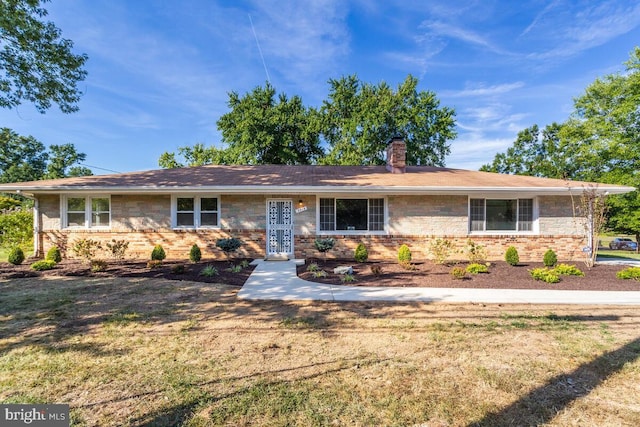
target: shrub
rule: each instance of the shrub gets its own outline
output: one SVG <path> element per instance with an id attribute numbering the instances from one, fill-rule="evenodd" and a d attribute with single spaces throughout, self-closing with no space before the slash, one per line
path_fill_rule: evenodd
<path id="1" fill-rule="evenodd" d="M 311 272 L 315 272 L 320 270 L 320 269 L 317 263 L 312 263 L 307 267 L 307 271 Z"/>
<path id="2" fill-rule="evenodd" d="M 147 268 L 152 269 L 162 268 L 163 264 L 162 260 L 151 260 L 147 262 Z"/>
<path id="3" fill-rule="evenodd" d="M 165 259 L 166 257 L 166 253 L 162 246 L 163 245 L 157 244 L 153 249 L 151 255 L 151 260 L 157 261 L 161 261 Z"/>
<path id="4" fill-rule="evenodd" d="M 91 259 L 93 259 L 97 250 L 101 249 L 101 244 L 97 241 L 92 240 L 83 238 L 75 241 L 71 248 L 72 252 L 77 256 L 83 259 L 84 263 L 90 264 Z"/>
<path id="5" fill-rule="evenodd" d="M 546 267 L 553 267 L 557 262 L 557 254 L 552 249 L 548 249 L 550 250 L 546 251 L 543 257 L 543 262 Z"/>
<path id="6" fill-rule="evenodd" d="M 467 273 L 465 269 L 461 267 L 454 267 L 451 271 L 450 273 L 453 277 L 454 279 L 461 280 L 465 278 Z"/>
<path id="7" fill-rule="evenodd" d="M 466 268 L 466 272 L 470 274 L 475 275 L 482 273 L 488 273 L 488 266 L 485 264 L 471 263 L 473 264 L 469 264 Z"/>
<path id="8" fill-rule="evenodd" d="M 363 243 L 359 243 L 356 248 L 354 254 L 355 261 L 361 263 L 366 262 L 368 258 L 368 251 L 364 244 Z"/>
<path id="9" fill-rule="evenodd" d="M 341 281 L 344 283 L 351 282 L 355 282 L 356 280 L 355 276 L 351 274 L 345 274 L 341 277 Z"/>
<path id="10" fill-rule="evenodd" d="M 211 265 L 208 265 L 202 269 L 199 274 L 200 275 L 206 277 L 211 277 L 216 276 L 218 275 L 218 271 L 215 267 Z"/>
<path id="11" fill-rule="evenodd" d="M 55 262 L 51 260 L 41 260 L 35 262 L 31 264 L 30 268 L 37 271 L 51 270 L 52 269 L 56 266 Z"/>
<path id="12" fill-rule="evenodd" d="M 243 260 L 240 262 L 240 266 L 243 268 L 248 268 L 250 265 L 249 261 L 245 260 Z"/>
<path id="13" fill-rule="evenodd" d="M 519 262 L 519 255 L 517 249 L 513 246 L 511 246 L 506 250 L 505 255 L 505 260 L 508 264 L 512 266 L 516 266 Z"/>
<path id="14" fill-rule="evenodd" d="M 51 260 L 57 263 L 60 263 L 62 259 L 61 253 L 60 249 L 56 246 L 52 246 L 48 251 L 45 257 L 46 260 Z"/>
<path id="15" fill-rule="evenodd" d="M 470 239 L 467 242 L 466 252 L 468 259 L 470 263 L 484 263 L 486 260 L 486 251 L 485 247 L 481 245 L 476 243 Z"/>
<path id="16" fill-rule="evenodd" d="M 107 269 L 107 265 L 106 261 L 97 259 L 91 260 L 90 267 L 90 268 L 92 272 L 102 272 L 106 270 Z"/>
<path id="17" fill-rule="evenodd" d="M 559 275 L 584 277 L 585 276 L 584 272 L 583 272 L 574 265 L 562 264 L 557 264 L 554 268 L 553 270 Z"/>
<path id="18" fill-rule="evenodd" d="M 202 256 L 201 251 L 197 244 L 193 244 L 190 250 L 189 255 L 189 260 L 194 263 L 196 263 L 200 261 Z"/>
<path id="19" fill-rule="evenodd" d="M 552 269 L 544 267 L 546 268 L 536 268 L 529 271 L 532 277 L 536 280 L 543 281 L 547 283 L 559 283 L 560 279 L 559 275 Z"/>
<path id="20" fill-rule="evenodd" d="M 220 249 L 229 257 L 231 253 L 237 251 L 241 247 L 243 243 L 240 239 L 236 238 L 225 238 L 216 240 L 216 246 Z"/>
<path id="21" fill-rule="evenodd" d="M 111 258 L 115 260 L 123 260 L 129 245 L 129 242 L 124 240 L 118 240 L 112 239 L 111 242 L 106 243 L 107 250 Z"/>
<path id="22" fill-rule="evenodd" d="M 19 247 L 13 247 L 10 251 L 8 255 L 8 262 L 14 265 L 19 265 L 23 263 L 25 259 L 25 256 L 23 250 Z"/>
<path id="23" fill-rule="evenodd" d="M 412 261 L 412 256 L 411 251 L 407 245 L 403 244 L 404 245 L 401 245 L 398 251 L 398 260 L 400 264 L 406 263 L 410 263 L 411 259 Z"/>
<path id="24" fill-rule="evenodd" d="M 375 276 L 379 276 L 383 273 L 382 268 L 380 265 L 371 265 L 370 269 L 372 274 Z"/>
<path id="25" fill-rule="evenodd" d="M 453 250 L 453 244 L 450 240 L 437 238 L 435 241 L 432 241 L 430 247 L 430 251 L 434 258 L 434 262 L 437 264 L 445 264 L 450 257 Z"/>
<path id="26" fill-rule="evenodd" d="M 629 267 L 616 273 L 616 277 L 620 279 L 628 280 L 629 279 L 633 279 L 637 281 L 640 281 L 640 267 Z"/>
<path id="27" fill-rule="evenodd" d="M 238 265 L 232 265 L 228 268 L 228 272 L 229 271 L 233 273 L 238 273 L 242 271 L 242 266 Z"/>
<path id="28" fill-rule="evenodd" d="M 335 239 L 331 238 L 325 238 L 323 239 L 315 239 L 314 244 L 315 248 L 326 257 L 326 252 L 327 252 L 334 248 L 335 244 Z"/>
<path id="29" fill-rule="evenodd" d="M 320 278 L 327 277 L 328 275 L 326 271 L 322 270 L 316 270 L 311 272 L 314 278 Z"/>
<path id="30" fill-rule="evenodd" d="M 417 267 L 410 261 L 399 261 L 399 265 L 404 269 L 406 270 L 413 271 L 417 270 Z"/>
<path id="31" fill-rule="evenodd" d="M 171 270 L 173 274 L 184 274 L 186 271 L 186 269 L 184 265 L 182 264 L 176 264 L 178 265 L 174 265 Z"/>
<path id="32" fill-rule="evenodd" d="M 33 239 L 33 215 L 30 209 L 19 209 L 0 210 L 0 245 L 7 247 L 25 245 Z"/>

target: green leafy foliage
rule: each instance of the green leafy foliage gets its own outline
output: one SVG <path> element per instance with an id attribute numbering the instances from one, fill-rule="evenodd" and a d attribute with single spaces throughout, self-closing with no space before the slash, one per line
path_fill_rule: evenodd
<path id="1" fill-rule="evenodd" d="M 434 262 L 437 264 L 444 264 L 448 261 L 451 256 L 453 252 L 453 244 L 450 240 L 438 238 L 431 242 L 430 247 L 430 252 L 434 258 Z"/>
<path id="2" fill-rule="evenodd" d="M 217 268 L 211 265 L 208 265 L 202 269 L 199 274 L 200 275 L 206 277 L 213 277 L 218 275 L 219 274 Z"/>
<path id="3" fill-rule="evenodd" d="M 638 281 L 640 281 L 640 267 L 628 267 L 616 273 L 616 278 L 621 279 L 627 280 L 632 279 Z"/>
<path id="4" fill-rule="evenodd" d="M 485 247 L 481 245 L 476 243 L 470 239 L 467 239 L 467 245 L 465 251 L 467 256 L 470 263 L 485 263 L 487 255 Z"/>
<path id="5" fill-rule="evenodd" d="M 505 260 L 509 265 L 514 266 L 518 265 L 519 261 L 519 255 L 517 249 L 513 246 L 511 246 L 506 250 L 505 255 Z"/>
<path id="6" fill-rule="evenodd" d="M 329 251 L 334 248 L 335 244 L 335 239 L 331 238 L 317 238 L 319 239 L 315 239 L 314 244 L 315 249 L 322 253 L 325 253 Z"/>
<path id="7" fill-rule="evenodd" d="M 0 72 L 0 107 L 14 108 L 26 101 L 33 103 L 39 112 L 44 113 L 53 103 L 57 104 L 63 113 L 75 112 L 82 92 L 77 86 L 85 78 L 87 73 L 83 68 L 88 57 L 84 54 L 77 55 L 72 52 L 73 42 L 62 37 L 61 30 L 53 23 L 44 19 L 47 15 L 46 9 L 41 6 L 39 0 L 6 0 L 0 2 Z"/>
<path id="8" fill-rule="evenodd" d="M 319 271 L 320 269 L 320 268 L 317 263 L 312 263 L 307 266 L 307 271 L 312 272 Z"/>
<path id="9" fill-rule="evenodd" d="M 453 267 L 450 273 L 453 278 L 457 280 L 462 280 L 467 276 L 467 272 L 464 268 L 460 267 Z"/>
<path id="10" fill-rule="evenodd" d="M 552 267 L 556 265 L 557 261 L 557 256 L 556 252 L 551 249 L 550 249 L 545 252 L 545 253 L 543 257 L 543 264 L 547 267 Z"/>
<path id="11" fill-rule="evenodd" d="M 10 247 L 15 246 L 23 246 L 33 240 L 33 215 L 30 209 L 19 208 L 17 209 L 6 210 L 0 212 L 0 246 Z"/>
<path id="12" fill-rule="evenodd" d="M 529 271 L 532 277 L 536 280 L 543 281 L 547 283 L 557 283 L 561 280 L 558 274 L 554 269 L 546 268 L 536 268 Z"/>
<path id="13" fill-rule="evenodd" d="M 91 260 L 95 257 L 97 251 L 102 248 L 100 242 L 89 239 L 83 238 L 77 240 L 72 244 L 71 249 L 74 254 L 82 259 L 84 263 L 90 264 Z"/>
<path id="14" fill-rule="evenodd" d="M 410 263 L 412 259 L 412 256 L 410 248 L 405 244 L 404 244 L 402 245 L 401 245 L 398 251 L 398 255 L 397 256 L 399 263 Z"/>
<path id="15" fill-rule="evenodd" d="M 241 265 L 231 265 L 228 269 L 228 271 L 233 273 L 237 273 L 241 272 L 243 268 L 242 267 Z"/>
<path id="16" fill-rule="evenodd" d="M 313 278 L 323 278 L 328 276 L 328 274 L 326 271 L 322 270 L 316 270 L 312 271 Z"/>
<path id="17" fill-rule="evenodd" d="M 366 247 L 363 243 L 359 243 L 356 248 L 354 254 L 354 258 L 356 262 L 362 263 L 367 261 L 368 257 L 368 251 Z"/>
<path id="18" fill-rule="evenodd" d="M 129 242 L 124 240 L 120 240 L 112 239 L 111 241 L 106 243 L 107 252 L 112 259 L 117 260 L 123 260 L 125 257 L 127 249 L 128 251 Z"/>
<path id="19" fill-rule="evenodd" d="M 472 263 L 467 266 L 465 270 L 466 270 L 466 272 L 470 274 L 475 275 L 482 273 L 488 273 L 488 267 L 486 264 Z"/>
<path id="20" fill-rule="evenodd" d="M 583 277 L 586 275 L 581 270 L 574 265 L 560 263 L 556 265 L 553 269 L 558 275 L 565 276 L 576 276 Z"/>
<path id="21" fill-rule="evenodd" d="M 355 282 L 356 280 L 355 276 L 352 274 L 344 274 L 345 275 L 342 275 L 341 280 L 344 284 L 345 283 Z"/>
<path id="22" fill-rule="evenodd" d="M 156 245 L 155 245 L 151 253 L 151 260 L 155 260 L 160 261 L 164 260 L 166 257 L 166 253 L 162 245 L 158 244 Z"/>
<path id="23" fill-rule="evenodd" d="M 30 265 L 30 268 L 36 271 L 42 271 L 54 269 L 56 265 L 55 261 L 49 260 L 41 260 L 35 262 Z"/>
<path id="24" fill-rule="evenodd" d="M 194 263 L 196 263 L 200 261 L 202 257 L 202 254 L 200 249 L 198 245 L 197 244 L 193 244 L 190 250 L 189 255 L 189 260 Z"/>
<path id="25" fill-rule="evenodd" d="M 98 259 L 92 259 L 90 263 L 90 268 L 92 272 L 101 272 L 106 271 L 108 265 L 106 261 Z"/>
<path id="26" fill-rule="evenodd" d="M 236 251 L 241 247 L 243 243 L 240 239 L 236 238 L 225 238 L 216 240 L 216 246 L 224 252 L 228 257 L 232 253 Z"/>
<path id="27" fill-rule="evenodd" d="M 46 256 L 45 257 L 46 260 L 51 260 L 59 264 L 62 260 L 61 252 L 59 248 L 56 246 L 52 246 L 47 252 Z"/>
<path id="28" fill-rule="evenodd" d="M 8 255 L 8 262 L 14 265 L 19 265 L 23 263 L 25 259 L 25 256 L 23 250 L 19 247 L 13 247 L 10 251 Z"/>

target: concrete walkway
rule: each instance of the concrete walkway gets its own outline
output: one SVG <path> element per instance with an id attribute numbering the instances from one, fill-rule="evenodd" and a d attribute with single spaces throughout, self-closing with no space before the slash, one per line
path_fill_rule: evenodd
<path id="1" fill-rule="evenodd" d="M 519 303 L 532 304 L 581 304 L 604 305 L 640 305 L 640 291 L 586 291 L 490 289 L 456 288 L 427 288 L 361 287 L 338 285 L 327 285 L 301 280 L 296 273 L 296 265 L 303 264 L 303 260 L 275 261 L 254 260 L 252 264 L 257 266 L 238 294 L 239 298 L 253 300 L 310 300 L 333 301 L 391 301 L 408 302 L 412 301 L 431 302 Z"/>

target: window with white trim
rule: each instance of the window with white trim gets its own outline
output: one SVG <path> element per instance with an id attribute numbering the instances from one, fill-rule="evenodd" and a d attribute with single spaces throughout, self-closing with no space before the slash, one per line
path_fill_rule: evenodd
<path id="1" fill-rule="evenodd" d="M 533 231 L 533 199 L 470 199 L 469 212 L 469 227 L 471 232 L 478 231 Z"/>
<path id="2" fill-rule="evenodd" d="M 210 228 L 219 226 L 219 201 L 217 197 L 203 196 L 177 196 L 173 198 L 172 208 L 173 212 L 172 218 L 174 218 L 173 225 L 176 228 Z"/>
<path id="3" fill-rule="evenodd" d="M 102 228 L 106 228 L 110 227 L 111 211 L 110 196 L 88 196 L 82 197 L 72 196 L 68 196 L 63 199 L 62 211 L 63 209 L 63 227 Z"/>
<path id="4" fill-rule="evenodd" d="M 384 199 L 380 198 L 375 199 L 341 198 L 321 198 L 319 201 L 319 225 L 320 231 L 353 231 L 357 232 L 368 231 L 384 231 Z"/>

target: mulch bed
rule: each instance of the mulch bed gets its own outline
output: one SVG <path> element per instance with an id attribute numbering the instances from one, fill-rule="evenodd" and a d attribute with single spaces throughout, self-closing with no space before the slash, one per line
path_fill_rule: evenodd
<path id="1" fill-rule="evenodd" d="M 62 276 L 81 277 L 118 277 L 151 278 L 191 281 L 210 283 L 222 283 L 228 285 L 242 287 L 255 267 L 249 266 L 236 273 L 229 270 L 232 265 L 239 265 L 244 259 L 233 259 L 229 261 L 209 260 L 203 260 L 197 263 L 172 260 L 165 260 L 160 267 L 149 268 L 146 261 L 135 260 L 115 261 L 108 262 L 106 270 L 102 272 L 92 272 L 89 266 L 76 260 L 64 260 L 53 269 L 39 272 L 30 269 L 30 263 L 36 261 L 31 259 L 17 266 L 7 263 L 0 263 L 0 279 L 5 279 L 31 277 L 58 277 Z M 210 265 L 217 269 L 218 274 L 210 277 L 200 275 L 201 270 Z M 177 272 L 177 266 L 183 266 L 184 272 Z M 251 258 L 245 261 L 251 262 Z"/>
<path id="2" fill-rule="evenodd" d="M 396 262 L 374 261 L 358 263 L 351 260 L 311 259 L 303 266 L 298 266 L 298 276 L 306 280 L 327 284 L 357 286 L 418 287 L 460 288 L 528 289 L 547 290 L 551 289 L 574 290 L 635 291 L 640 291 L 640 282 L 633 280 L 624 280 L 616 278 L 616 273 L 626 267 L 600 264 L 588 270 L 583 263 L 568 263 L 576 266 L 585 273 L 585 277 L 569 276 L 562 276 L 559 283 L 551 284 L 534 280 L 529 273 L 531 269 L 545 266 L 541 263 L 523 263 L 514 267 L 503 261 L 492 262 L 488 273 L 468 276 L 464 279 L 455 279 L 450 272 L 456 266 L 465 268 L 469 263 L 441 265 L 436 264 L 431 261 L 416 261 L 412 263 L 414 270 L 406 270 Z M 334 268 L 340 266 L 353 266 L 355 281 L 343 283 L 341 275 L 333 273 Z M 314 261 L 320 268 L 329 274 L 324 278 L 315 278 L 311 272 L 307 271 L 308 265 Z M 371 266 L 379 266 L 382 274 L 376 275 L 372 273 Z"/>

